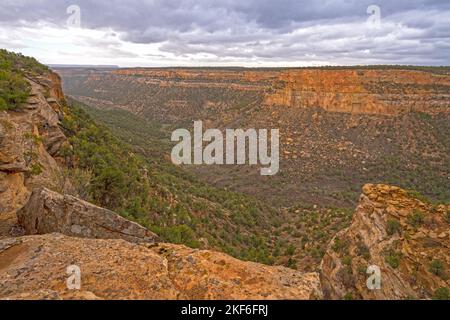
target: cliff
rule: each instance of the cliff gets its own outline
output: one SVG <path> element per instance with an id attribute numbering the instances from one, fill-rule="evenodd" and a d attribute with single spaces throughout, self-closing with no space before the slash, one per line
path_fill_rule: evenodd
<path id="1" fill-rule="evenodd" d="M 412 111 L 430 113 L 448 112 L 448 107 L 450 83 L 450 77 L 446 75 L 436 74 L 428 72 L 411 70 L 327 70 L 310 70 L 289 71 L 280 73 L 278 81 L 283 85 L 273 93 L 269 94 L 265 100 L 267 104 L 290 106 L 302 108 L 320 107 L 328 111 L 356 114 L 372 114 L 391 115 Z"/>
<path id="2" fill-rule="evenodd" d="M 51 185 L 57 176 L 61 175 L 61 168 L 57 163 L 62 161 L 59 152 L 65 146 L 69 145 L 67 139 L 59 126 L 60 120 L 63 116 L 61 106 L 65 103 L 62 93 L 59 76 L 50 72 L 47 76 L 34 76 L 28 75 L 27 79 L 31 89 L 29 99 L 20 111 L 0 112 L 0 229 L 0 236 L 4 236 L 16 220 L 15 211 L 25 204 L 31 191 L 35 186 L 46 185 Z"/>
<path id="3" fill-rule="evenodd" d="M 121 81 L 133 82 L 141 86 L 152 86 L 182 88 L 186 90 L 211 89 L 234 90 L 241 93 L 253 92 L 260 97 L 265 105 L 286 106 L 300 108 L 313 108 L 318 107 L 328 111 L 355 114 L 395 115 L 404 112 L 418 111 L 433 114 L 448 111 L 450 77 L 447 72 L 435 72 L 427 70 L 400 68 L 372 68 L 343 67 L 338 69 L 315 68 L 295 69 L 199 69 L 195 68 L 151 69 L 122 69 L 109 72 L 92 72 L 87 75 L 83 70 L 59 70 L 63 77 L 76 79 L 76 83 L 70 85 L 94 87 L 96 82 L 110 82 L 118 85 Z"/>
<path id="4" fill-rule="evenodd" d="M 429 299 L 441 288 L 449 288 L 450 244 L 450 206 L 441 205 L 435 206 L 420 200 L 400 188 L 383 185 L 365 185 L 350 227 L 338 233 L 331 242 L 321 264 L 321 278 L 325 298 L 338 299 L 346 297 L 369 299 Z M 380 269 L 381 285 L 379 289 L 369 290 L 366 281 L 370 275 L 366 273 L 368 266 L 376 266 Z"/>

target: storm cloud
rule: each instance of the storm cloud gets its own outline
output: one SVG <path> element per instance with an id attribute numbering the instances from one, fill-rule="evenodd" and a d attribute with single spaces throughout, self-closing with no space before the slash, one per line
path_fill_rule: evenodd
<path id="1" fill-rule="evenodd" d="M 126 64 L 140 64 L 150 57 L 155 57 L 169 64 L 195 64 L 272 65 L 363 64 L 403 64 L 448 65 L 450 54 L 450 2 L 446 0 L 421 1 L 417 0 L 382 1 L 348 0 L 325 1 L 277 0 L 221 0 L 150 0 L 138 1 L 100 0 L 96 1 L 4 0 L 0 4 L 0 46 L 16 51 L 35 52 L 39 55 L 46 50 L 50 50 L 54 43 L 67 31 L 63 48 L 58 49 L 59 55 L 53 52 L 52 59 L 71 55 L 71 50 L 94 55 L 98 61 L 109 63 L 111 59 L 128 58 Z M 70 15 L 66 9 L 72 5 L 79 6 L 81 15 L 81 29 L 75 32 L 67 22 Z M 39 48 L 40 31 L 45 38 L 46 48 Z M 380 10 L 379 23 L 373 23 L 376 13 L 373 8 Z"/>

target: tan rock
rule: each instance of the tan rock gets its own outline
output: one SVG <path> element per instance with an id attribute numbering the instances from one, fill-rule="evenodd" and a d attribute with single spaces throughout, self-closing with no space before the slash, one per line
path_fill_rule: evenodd
<path id="1" fill-rule="evenodd" d="M 298 70 L 280 71 L 277 81 L 283 84 L 266 96 L 265 103 L 271 105 L 280 105 L 301 108 L 314 108 L 319 106 L 328 111 L 356 114 L 371 114 L 394 115 L 404 112 L 417 111 L 430 113 L 437 112 L 447 112 L 449 94 L 441 89 L 449 86 L 449 77 L 430 74 L 426 72 L 410 70 L 337 70 L 304 69 Z M 418 99 L 432 101 L 436 109 L 429 108 L 423 103 L 418 103 Z M 380 89 L 379 82 L 386 81 L 394 85 Z M 350 122 L 346 125 L 350 128 L 357 125 L 356 119 L 354 123 Z M 417 86 L 424 83 L 434 84 L 435 86 Z M 397 91 L 403 87 L 401 94 Z M 317 120 L 313 116 L 313 121 Z"/>
<path id="2" fill-rule="evenodd" d="M 69 195 L 62 195 L 44 188 L 39 188 L 34 190 L 27 204 L 20 210 L 17 213 L 19 223 L 25 230 L 27 234 L 41 234 L 57 232 L 67 235 L 78 237 L 89 238 L 122 239 L 133 242 L 154 242 L 158 237 L 153 233 L 139 225 L 123 218 L 111 211 L 94 205 Z"/>
<path id="3" fill-rule="evenodd" d="M 435 213 L 433 207 L 410 196 L 400 188 L 383 185 L 365 185 L 357 208 L 350 226 L 337 234 L 331 242 L 321 263 L 321 279 L 325 298 L 340 299 L 350 293 L 354 298 L 371 299 L 401 299 L 410 298 L 429 299 L 437 288 L 444 287 L 450 287 L 450 282 L 447 277 L 441 277 L 430 272 L 430 261 L 439 259 L 443 264 L 445 270 L 449 270 L 450 262 L 450 244 L 447 239 L 439 235 L 448 231 L 449 226 L 442 215 Z M 411 226 L 408 220 L 408 215 L 399 214 L 395 219 L 399 219 L 400 230 L 392 234 L 388 233 L 387 221 L 392 218 L 392 214 L 399 212 L 403 208 L 410 213 L 420 208 L 424 215 L 424 224 L 417 230 Z M 372 265 L 378 266 L 381 271 L 381 290 L 371 290 L 367 288 L 366 282 L 369 275 L 365 275 L 365 270 Z M 394 255 L 392 264 L 388 263 L 387 255 Z M 340 246 L 335 245 L 337 238 Z M 394 261 L 398 260 L 398 267 Z"/>
<path id="4" fill-rule="evenodd" d="M 272 267 L 250 262 L 243 262 L 221 253 L 196 250 L 177 245 L 146 245 L 130 243 L 123 240 L 85 239 L 68 237 L 58 234 L 50 234 L 39 236 L 29 236 L 13 239 L 0 240 L 0 299 L 195 299 L 307 299 L 320 296 L 320 286 L 318 273 L 303 273 L 282 267 Z M 74 265 L 79 267 L 81 274 L 80 290 L 69 290 L 67 286 L 68 275 L 67 268 Z"/>

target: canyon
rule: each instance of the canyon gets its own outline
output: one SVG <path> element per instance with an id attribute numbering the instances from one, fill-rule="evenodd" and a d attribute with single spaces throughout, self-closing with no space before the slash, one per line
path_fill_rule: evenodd
<path id="1" fill-rule="evenodd" d="M 258 176 L 257 170 L 248 167 L 190 166 L 184 167 L 202 180 L 215 186 L 249 194 L 278 207 L 291 207 L 301 203 L 326 207 L 330 206 L 351 208 L 355 206 L 362 186 L 368 181 L 395 184 L 407 189 L 414 189 L 435 200 L 449 199 L 449 164 L 450 129 L 449 96 L 450 80 L 448 68 L 376 66 L 372 67 L 337 67 L 282 69 L 208 68 L 173 68 L 159 69 L 145 68 L 108 70 L 73 68 L 63 68 L 55 70 L 62 76 L 64 89 L 67 94 L 93 108 L 99 108 L 107 113 L 97 113 L 99 121 L 108 121 L 107 116 L 118 110 L 128 111 L 152 124 L 164 124 L 160 135 L 170 137 L 171 129 L 192 127 L 192 121 L 202 120 L 205 128 L 262 128 L 275 128 L 280 130 L 280 172 L 269 180 Z M 121 127 L 117 122 L 111 128 Z"/>
<path id="2" fill-rule="evenodd" d="M 261 104 L 301 108 L 310 108 L 319 107 L 329 111 L 359 114 L 393 115 L 413 111 L 433 114 L 443 112 L 448 113 L 448 105 L 450 80 L 447 71 L 434 71 L 390 69 L 387 65 L 386 69 L 348 68 L 343 67 L 336 70 L 323 68 L 287 69 L 274 70 L 268 69 L 247 70 L 243 68 L 215 69 L 188 68 L 158 69 L 122 69 L 109 71 L 63 68 L 57 70 L 67 82 L 69 92 L 83 86 L 88 87 L 102 81 L 128 81 L 140 86 L 158 86 L 162 88 L 177 87 L 187 89 L 221 89 L 261 94 Z M 173 104 L 177 108 L 193 107 L 188 99 L 176 99 L 171 98 L 166 106 Z M 214 107 L 214 102 L 206 101 L 208 107 Z M 103 93 L 100 89 L 95 89 L 99 96 Z M 130 105 L 131 110 L 138 106 Z"/>
<path id="3" fill-rule="evenodd" d="M 29 99 L 19 109 L 0 111 L 0 299 L 355 299 L 415 299 L 448 298 L 450 255 L 450 207 L 448 203 L 448 131 L 436 132 L 431 128 L 448 130 L 448 97 L 447 76 L 437 72 L 406 70 L 407 74 L 421 73 L 416 80 L 435 81 L 447 89 L 421 88 L 426 109 L 420 103 L 402 102 L 406 113 L 393 111 L 392 95 L 383 107 L 353 110 L 351 114 L 314 107 L 319 98 L 325 106 L 326 96 L 309 96 L 312 104 L 296 104 L 277 90 L 285 91 L 285 87 L 266 84 L 274 89 L 272 93 L 265 93 L 264 83 L 281 76 L 277 70 L 248 73 L 228 69 L 223 75 L 223 86 L 204 84 L 201 77 L 216 76 L 215 70 L 160 70 L 150 77 L 133 75 L 136 70 L 93 71 L 89 70 L 66 70 L 61 73 L 71 96 L 96 106 L 79 105 L 63 94 L 59 75 L 49 70 L 33 73 L 25 69 L 24 76 L 30 87 Z M 285 156 L 284 172 L 297 172 L 296 165 L 335 160 L 337 166 L 352 169 L 355 162 L 371 160 L 366 154 L 394 152 L 389 148 L 382 148 L 388 139 L 407 145 L 400 153 L 407 159 L 411 158 L 410 148 L 439 164 L 432 179 L 445 189 L 441 196 L 447 201 L 431 202 L 419 192 L 379 183 L 367 184 L 372 179 L 367 171 L 362 170 L 363 186 L 354 185 L 359 197 L 346 204 L 357 209 L 332 209 L 327 196 L 308 197 L 316 207 L 301 207 L 302 201 L 295 195 L 282 201 L 295 200 L 296 206 L 271 207 L 248 196 L 217 188 L 209 188 L 189 176 L 189 168 L 163 167 L 165 152 L 154 154 L 152 147 L 159 147 L 166 128 L 155 129 L 151 121 L 160 117 L 168 127 L 191 121 L 186 114 L 211 116 L 211 123 L 224 126 L 282 124 L 282 151 Z M 309 129 L 309 143 L 314 141 L 315 159 L 299 162 L 288 153 L 298 148 L 292 124 L 302 120 L 297 129 L 304 136 Z M 138 99 L 137 88 L 142 92 L 159 90 L 162 101 L 170 91 L 178 101 L 186 101 L 182 111 L 156 109 L 158 99 L 149 99 L 149 105 Z M 380 267 L 382 290 L 369 290 L 366 285 L 367 268 L 374 264 Z M 80 291 L 67 288 L 67 266 L 78 265 L 82 271 Z M 175 238 L 162 227 L 171 224 L 192 226 L 194 241 L 188 236 L 185 228 Z M 122 172 L 113 167 L 117 162 L 124 171 L 133 165 L 136 171 L 126 171 L 128 181 L 122 189 L 109 188 L 119 185 Z M 204 104 L 192 111 L 189 106 L 198 98 L 190 88 L 208 88 L 199 95 Z M 251 179 L 250 183 L 264 186 L 257 174 L 247 172 L 238 179 Z M 247 260 L 264 258 L 264 244 L 273 249 L 266 264 Z M 405 126 L 418 131 L 394 134 L 387 128 Z M 236 259 L 236 248 L 255 254 L 245 259 Z M 145 133 L 155 140 L 151 146 L 137 144 L 139 137 L 148 144 Z M 372 140 L 370 132 L 387 130 L 378 134 L 379 140 Z M 120 144 L 112 134 L 119 136 L 132 145 Z M 325 176 L 331 185 L 345 182 Z M 138 190 L 150 203 L 146 208 L 144 199 L 137 198 Z M 210 181 L 209 172 L 195 174 Z M 103 127 L 90 119 L 89 113 L 103 123 Z M 237 77 L 240 85 L 225 85 Z M 91 163 L 105 167 L 97 173 Z M 229 99 L 210 103 L 212 98 L 222 99 L 225 94 Z M 320 168 L 331 176 L 330 166 Z M 234 105 L 241 98 L 249 104 Z M 422 157 L 406 164 L 424 162 Z M 279 191 L 285 193 L 290 191 L 282 185 Z M 269 192 L 274 193 L 275 188 L 269 184 Z M 306 184 L 299 194 L 311 187 Z M 415 129 L 417 123 L 428 124 Z M 259 193 L 260 189 L 246 191 Z"/>
<path id="4" fill-rule="evenodd" d="M 0 299 L 218 299 L 305 299 L 321 297 L 318 273 L 305 273 L 282 267 L 273 267 L 251 262 L 243 262 L 222 253 L 188 248 L 184 246 L 158 242 L 158 236 L 145 228 L 120 216 L 114 212 L 94 205 L 68 194 L 61 194 L 46 188 L 61 190 L 60 181 L 66 162 L 61 154 L 63 146 L 70 147 L 70 143 L 61 126 L 61 119 L 68 116 L 65 99 L 61 94 L 59 77 L 52 71 L 39 76 L 26 75 L 31 87 L 30 96 L 24 108 L 18 111 L 5 111 L 0 114 L 1 139 L 0 144 L 1 183 L 0 198 Z M 66 285 L 66 268 L 74 264 L 80 265 L 83 275 L 82 290 L 70 290 Z M 30 149 L 35 155 L 30 162 L 25 159 Z M 39 164 L 40 172 L 33 172 L 34 164 Z"/>

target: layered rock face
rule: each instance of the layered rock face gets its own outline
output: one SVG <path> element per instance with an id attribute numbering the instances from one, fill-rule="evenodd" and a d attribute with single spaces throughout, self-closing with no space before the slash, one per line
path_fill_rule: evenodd
<path id="1" fill-rule="evenodd" d="M 432 114 L 447 112 L 450 98 L 450 76 L 444 72 L 439 73 L 419 70 L 350 68 L 332 69 L 309 68 L 301 69 L 225 69 L 191 69 L 187 68 L 167 69 L 137 69 L 116 70 L 111 72 L 62 69 L 57 71 L 67 80 L 68 90 L 80 96 L 89 88 L 95 89 L 87 98 L 102 96 L 95 104 L 114 105 L 114 100 L 103 99 L 102 90 L 107 94 L 108 88 L 99 87 L 99 82 L 112 86 L 124 86 L 124 83 L 133 83 L 139 88 L 156 86 L 162 89 L 177 88 L 176 98 L 171 102 L 180 108 L 187 107 L 192 108 L 190 98 L 186 93 L 190 91 L 204 100 L 213 105 L 217 105 L 213 95 L 209 96 L 204 90 L 213 90 L 218 89 L 233 91 L 233 95 L 246 95 L 246 92 L 254 92 L 255 96 L 259 97 L 264 105 L 286 106 L 300 108 L 322 108 L 328 111 L 355 114 L 395 115 L 404 112 L 418 111 Z M 147 112 L 140 104 L 130 105 L 125 102 L 122 106 L 138 114 Z M 162 93 L 155 91 L 157 95 Z"/>
<path id="2" fill-rule="evenodd" d="M 26 105 L 18 112 L 0 112 L 0 237 L 8 235 L 11 228 L 17 222 L 15 211 L 25 204 L 32 189 L 36 186 L 51 185 L 57 176 L 60 175 L 61 169 L 58 163 L 61 159 L 58 153 L 61 148 L 69 145 L 67 140 L 59 125 L 62 116 L 61 105 L 65 103 L 60 84 L 60 77 L 54 73 L 49 73 L 46 77 L 40 76 L 26 78 L 31 87 L 31 93 Z M 33 173 L 41 170 L 39 176 Z"/>
<path id="3" fill-rule="evenodd" d="M 417 111 L 431 113 L 448 112 L 448 105 L 450 98 L 450 76 L 420 71 L 406 70 L 320 70 L 311 70 L 288 71 L 280 73 L 279 80 L 282 86 L 266 98 L 266 103 L 278 105 L 292 106 L 302 108 L 320 107 L 333 112 L 344 112 L 354 114 L 369 114 L 392 115 L 404 112 Z"/>
<path id="4" fill-rule="evenodd" d="M 450 287 L 450 206 L 434 206 L 416 199 L 400 188 L 383 185 L 365 185 L 359 204 L 354 214 L 351 226 L 337 234 L 330 244 L 321 264 L 321 277 L 325 298 L 336 299 L 347 297 L 370 299 L 429 299 L 437 289 Z M 370 275 L 366 273 L 368 266 L 377 266 L 381 272 L 381 288 L 370 290 L 366 282 Z"/>
<path id="5" fill-rule="evenodd" d="M 0 299 L 305 299 L 321 297 L 320 285 L 317 273 L 304 274 L 282 267 L 271 267 L 249 262 L 243 262 L 221 253 L 189 249 L 183 246 L 164 244 L 135 244 L 122 240 L 100 240 L 73 238 L 57 234 L 42 235 L 8 239 L 0 241 Z M 67 269 L 70 265 L 79 267 L 81 279 L 79 290 L 69 290 L 66 284 L 69 277 Z"/>

